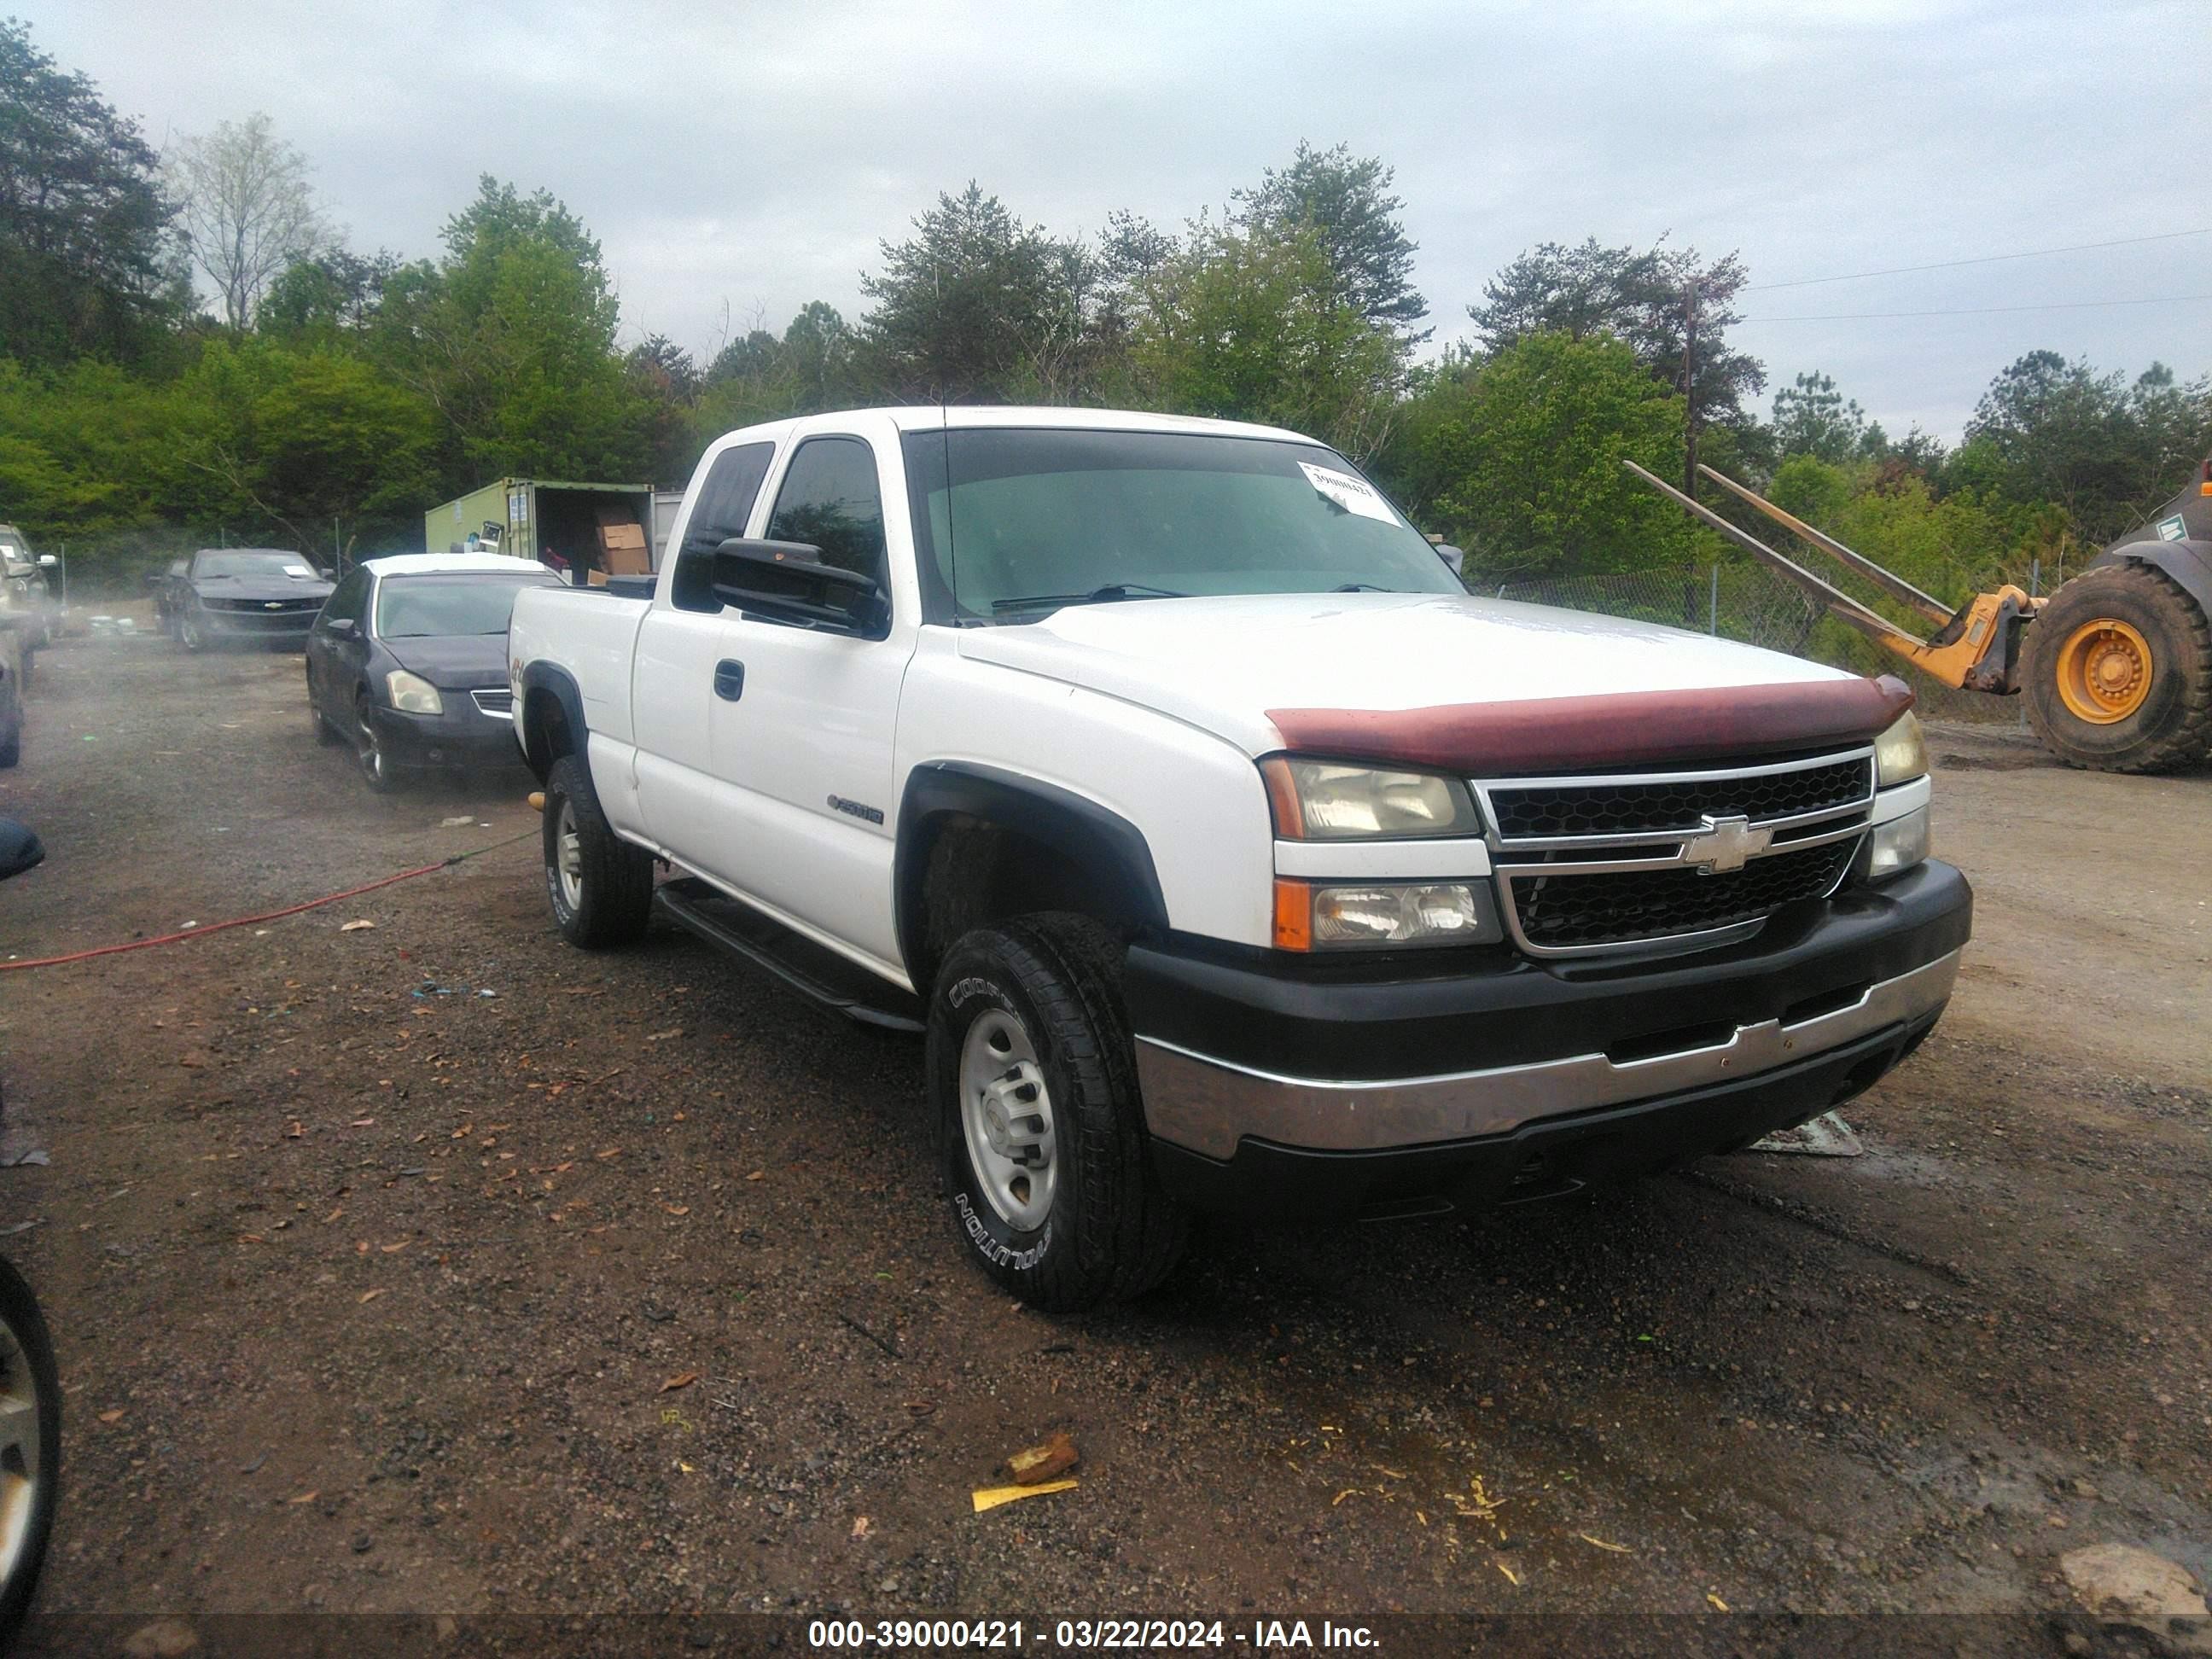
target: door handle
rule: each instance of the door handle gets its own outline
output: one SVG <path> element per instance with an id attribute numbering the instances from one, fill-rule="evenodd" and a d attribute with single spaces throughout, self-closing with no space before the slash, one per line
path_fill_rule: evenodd
<path id="1" fill-rule="evenodd" d="M 744 685 L 744 668 L 742 663 L 733 659 L 721 659 L 715 666 L 714 677 L 714 689 L 716 695 L 726 701 L 736 702 L 741 697 Z"/>

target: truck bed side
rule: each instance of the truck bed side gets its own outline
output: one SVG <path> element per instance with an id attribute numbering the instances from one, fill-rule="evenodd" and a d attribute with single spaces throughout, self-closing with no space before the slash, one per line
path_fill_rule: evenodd
<path id="1" fill-rule="evenodd" d="M 516 599 L 508 633 L 509 675 L 516 702 L 518 742 L 530 727 L 524 712 L 532 696 L 558 696 L 573 687 L 597 794 L 609 818 L 618 830 L 638 831 L 634 779 L 635 732 L 630 678 L 639 628 L 650 608 L 650 601 L 615 596 L 602 589 L 537 586 L 523 589 Z"/>

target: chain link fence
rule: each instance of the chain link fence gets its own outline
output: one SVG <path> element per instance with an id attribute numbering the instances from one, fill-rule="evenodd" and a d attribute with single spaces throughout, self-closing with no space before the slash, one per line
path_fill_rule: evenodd
<path id="1" fill-rule="evenodd" d="M 1939 720 L 2017 724 L 2022 718 L 2018 700 L 1944 686 L 1882 652 L 1878 669 L 1868 659 L 1876 648 L 1830 618 L 1813 598 L 1761 565 L 1715 565 L 1684 568 L 1528 580 L 1476 589 L 1495 597 L 1643 621 L 1724 637 L 1862 672 L 1893 672 L 1913 686 L 1923 717 Z"/>

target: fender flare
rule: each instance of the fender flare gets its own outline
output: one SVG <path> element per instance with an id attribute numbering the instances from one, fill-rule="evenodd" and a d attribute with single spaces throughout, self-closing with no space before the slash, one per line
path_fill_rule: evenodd
<path id="1" fill-rule="evenodd" d="M 2191 596 L 2208 621 L 2212 621 L 2212 541 L 2197 538 L 2168 541 L 2154 538 L 2125 543 L 2106 550 L 2091 562 L 2087 569 L 2137 562 L 2161 571 Z"/>
<path id="2" fill-rule="evenodd" d="M 1135 823 L 1095 801 L 1058 786 L 978 763 L 937 761 L 919 765 L 909 774 L 902 798 L 894 866 L 895 925 L 902 961 L 913 976 L 927 922 L 924 884 L 931 848 L 947 818 L 969 818 L 1005 825 L 1065 856 L 1095 878 L 1101 907 L 1146 934 L 1168 932 L 1167 908 L 1148 842 Z"/>
<path id="3" fill-rule="evenodd" d="M 574 752 L 583 757 L 588 768 L 588 726 L 585 718 L 580 686 L 566 668 L 543 661 L 533 661 L 526 666 L 521 676 L 522 698 L 514 711 L 515 719 L 526 721 L 533 692 L 549 694 L 556 702 L 574 740 Z M 552 768 L 554 757 L 542 742 L 533 742 L 532 727 L 526 723 L 520 728 L 526 761 L 542 783 Z"/>

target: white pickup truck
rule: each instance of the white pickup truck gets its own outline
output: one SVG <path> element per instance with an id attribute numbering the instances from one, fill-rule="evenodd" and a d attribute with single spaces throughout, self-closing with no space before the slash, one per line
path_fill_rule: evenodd
<path id="1" fill-rule="evenodd" d="M 1859 1094 L 1910 1053 L 1938 1019 L 1971 927 L 1971 893 L 1958 871 L 1929 860 L 1926 756 L 1905 686 L 1664 628 L 1479 599 L 1344 457 L 1287 430 L 1146 415 L 1053 409 L 927 408 L 811 416 L 732 433 L 700 461 L 657 578 L 520 594 L 508 636 L 516 735 L 544 787 L 545 884 L 559 929 L 587 949 L 637 940 L 655 909 L 855 1018 L 921 1032 L 952 1222 L 983 1269 L 1021 1297 L 1060 1310 L 1138 1293 L 1170 1269 L 1196 1208 L 1281 1218 L 1417 1214 L 1549 1196 L 1740 1146 Z"/>

